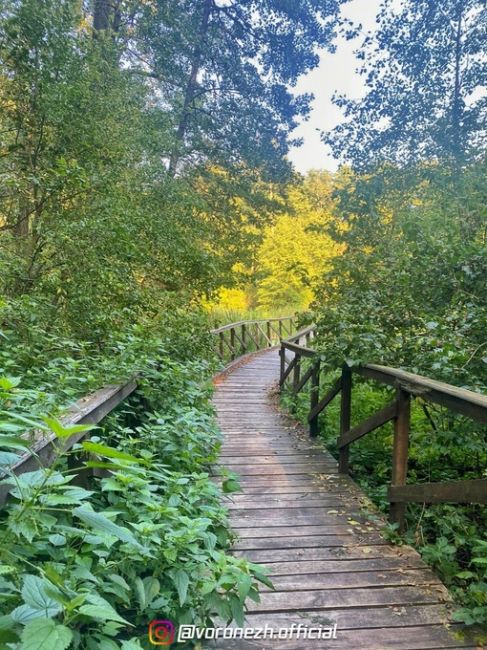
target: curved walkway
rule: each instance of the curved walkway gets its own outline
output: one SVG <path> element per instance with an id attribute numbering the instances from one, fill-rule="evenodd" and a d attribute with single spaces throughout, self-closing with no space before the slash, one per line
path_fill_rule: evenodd
<path id="1" fill-rule="evenodd" d="M 336 462 L 320 445 L 311 441 L 305 431 L 277 410 L 276 392 L 279 367 L 278 351 L 270 350 L 254 356 L 217 381 L 214 401 L 224 437 L 220 463 L 239 474 L 242 491 L 230 499 L 231 522 L 239 538 L 235 546 L 235 553 L 268 567 L 275 591 L 263 587 L 260 604 L 248 601 L 247 625 L 262 628 L 270 636 L 270 626 L 278 629 L 295 625 L 294 639 L 221 640 L 217 647 L 256 650 L 312 650 L 330 648 L 370 650 L 395 649 L 424 650 L 473 647 L 462 641 L 454 626 L 447 630 L 449 597 L 445 588 L 412 548 L 390 545 L 379 533 L 384 522 L 367 509 L 368 501 L 350 478 L 338 475 Z M 302 627 L 298 640 L 296 627 L 300 625 L 324 628 L 323 634 L 332 634 L 336 623 L 336 639 L 304 639 Z"/>

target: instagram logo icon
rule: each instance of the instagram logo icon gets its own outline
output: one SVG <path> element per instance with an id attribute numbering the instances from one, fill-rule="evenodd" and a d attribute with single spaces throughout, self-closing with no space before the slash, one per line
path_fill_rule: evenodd
<path id="1" fill-rule="evenodd" d="M 149 640 L 152 645 L 163 646 L 168 646 L 173 643 L 175 635 L 175 626 L 170 620 L 154 620 L 150 622 L 148 632 L 149 636 Z"/>

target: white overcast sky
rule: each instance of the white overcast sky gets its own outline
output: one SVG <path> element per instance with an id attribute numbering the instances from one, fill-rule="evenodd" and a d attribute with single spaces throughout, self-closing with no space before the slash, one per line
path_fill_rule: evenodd
<path id="1" fill-rule="evenodd" d="M 304 138 L 304 143 L 301 147 L 292 149 L 289 156 L 296 169 L 303 173 L 311 169 L 326 169 L 332 171 L 337 170 L 337 163 L 326 146 L 320 141 L 320 131 L 332 129 L 342 118 L 341 110 L 331 102 L 334 92 L 343 93 L 350 97 L 360 97 L 364 92 L 364 86 L 360 77 L 355 71 L 358 64 L 353 52 L 361 40 L 347 41 L 342 38 L 336 38 L 337 51 L 333 54 L 322 52 L 319 66 L 299 80 L 296 89 L 299 93 L 310 92 L 315 95 L 309 120 L 301 124 L 292 135 Z M 375 20 L 381 0 L 352 0 L 344 5 L 342 11 L 345 16 L 362 25 L 364 31 L 372 30 L 375 25 Z"/>

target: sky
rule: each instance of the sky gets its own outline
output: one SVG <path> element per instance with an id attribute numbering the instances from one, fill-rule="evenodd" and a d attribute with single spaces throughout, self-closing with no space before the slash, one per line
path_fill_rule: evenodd
<path id="1" fill-rule="evenodd" d="M 355 71 L 358 65 L 354 52 L 361 40 L 347 41 L 343 38 L 336 38 L 337 49 L 334 54 L 324 51 L 320 53 L 320 65 L 307 74 L 302 76 L 296 87 L 296 92 L 301 93 L 311 92 L 315 95 L 309 120 L 299 126 L 293 133 L 293 137 L 302 137 L 305 143 L 299 148 L 292 148 L 289 157 L 297 170 L 304 173 L 311 169 L 324 169 L 335 171 L 338 165 L 327 146 L 320 141 L 320 131 L 331 129 L 342 120 L 342 111 L 331 102 L 334 92 L 343 93 L 352 98 L 359 98 L 364 95 L 365 87 L 360 77 Z M 362 25 L 365 32 L 375 27 L 375 19 L 381 0 L 352 0 L 342 8 L 343 15 Z"/>

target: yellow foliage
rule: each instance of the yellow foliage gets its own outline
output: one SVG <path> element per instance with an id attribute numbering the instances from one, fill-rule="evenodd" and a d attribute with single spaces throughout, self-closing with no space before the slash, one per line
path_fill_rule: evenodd
<path id="1" fill-rule="evenodd" d="M 333 182 L 332 176 L 325 172 L 311 172 L 302 184 L 292 187 L 288 194 L 289 213 L 278 216 L 274 224 L 265 231 L 263 242 L 258 253 L 257 266 L 260 278 L 257 284 L 257 293 L 259 305 L 267 309 L 278 309 L 289 307 L 298 310 L 307 308 L 314 297 L 313 290 L 314 282 L 330 268 L 331 260 L 343 250 L 327 233 L 326 229 L 332 218 L 333 202 L 332 198 Z"/>
<path id="2" fill-rule="evenodd" d="M 234 264 L 232 272 L 242 288 L 229 289 L 224 287 L 219 291 L 218 298 L 207 305 L 210 311 L 219 310 L 244 314 L 249 311 L 270 314 L 290 313 L 306 309 L 315 298 L 313 287 L 331 267 L 333 258 L 342 252 L 343 247 L 335 242 L 326 231 L 333 219 L 334 202 L 332 196 L 336 183 L 334 177 L 326 172 L 310 172 L 304 180 L 290 186 L 287 190 L 285 210 L 277 215 L 261 229 L 262 240 L 256 251 L 252 264 L 247 267 L 241 262 Z M 246 224 L 245 228 L 258 234 L 259 226 Z M 335 225 L 340 230 L 348 228 L 346 223 Z"/>
<path id="3" fill-rule="evenodd" d="M 233 288 L 220 288 L 217 299 L 208 304 L 208 308 L 212 310 L 216 308 L 226 311 L 230 311 L 247 312 L 250 306 L 247 292 L 242 289 Z"/>

